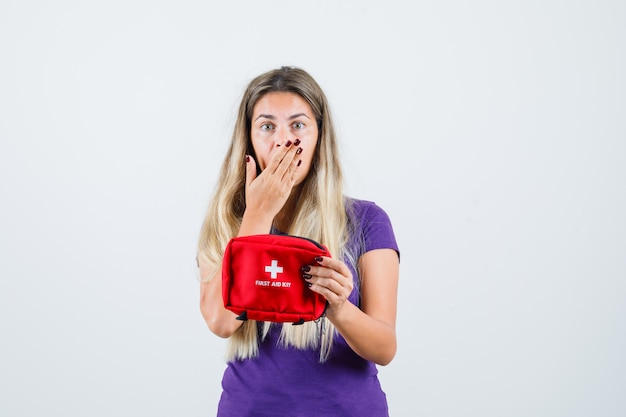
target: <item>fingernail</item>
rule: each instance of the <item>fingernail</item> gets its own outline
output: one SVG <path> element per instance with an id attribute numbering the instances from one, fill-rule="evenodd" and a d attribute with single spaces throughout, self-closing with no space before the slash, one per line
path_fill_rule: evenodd
<path id="1" fill-rule="evenodd" d="M 292 143 L 291 140 L 289 140 L 285 143 L 285 147 L 290 147 Z"/>
<path id="2" fill-rule="evenodd" d="M 297 168 L 298 167 L 301 165 L 302 161 L 303 160 L 299 160 L 297 164 Z"/>
<path id="3" fill-rule="evenodd" d="M 323 258 L 319 256 L 315 258 L 315 261 L 319 263 L 323 262 Z"/>
<path id="4" fill-rule="evenodd" d="M 296 155 L 299 155 L 302 151 L 303 149 L 302 148 L 298 148 L 296 152 Z"/>
<path id="5" fill-rule="evenodd" d="M 247 155 L 245 157 L 246 162 L 250 162 L 250 157 L 251 156 Z"/>
<path id="6" fill-rule="evenodd" d="M 301 270 L 304 274 L 305 273 L 309 272 L 311 267 L 308 265 L 306 265 L 301 268 Z"/>
<path id="7" fill-rule="evenodd" d="M 294 142 L 293 144 L 296 146 L 298 146 L 301 142 L 299 138 L 297 138 Z"/>
<path id="8" fill-rule="evenodd" d="M 313 284 L 309 282 L 306 283 L 307 287 L 311 287 Z"/>
<path id="9" fill-rule="evenodd" d="M 312 277 L 312 275 L 308 274 L 304 274 L 301 276 L 305 279 L 311 279 Z"/>

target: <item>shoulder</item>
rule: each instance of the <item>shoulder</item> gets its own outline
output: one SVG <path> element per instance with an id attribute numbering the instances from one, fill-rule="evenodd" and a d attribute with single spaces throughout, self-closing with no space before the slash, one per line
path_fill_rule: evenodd
<path id="1" fill-rule="evenodd" d="M 346 205 L 353 242 L 360 242 L 365 252 L 376 249 L 387 248 L 393 249 L 399 252 L 391 220 L 385 210 L 374 202 L 370 201 L 351 198 L 346 198 Z"/>
<path id="2" fill-rule="evenodd" d="M 346 197 L 346 209 L 351 220 L 362 224 L 371 222 L 372 221 L 382 221 L 391 223 L 388 215 L 383 208 L 382 208 L 373 201 L 364 200 Z"/>

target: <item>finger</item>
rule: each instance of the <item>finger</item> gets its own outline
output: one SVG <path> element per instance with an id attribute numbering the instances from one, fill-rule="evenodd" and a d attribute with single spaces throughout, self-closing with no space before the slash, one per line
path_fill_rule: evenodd
<path id="1" fill-rule="evenodd" d="M 338 295 L 344 293 L 346 289 L 339 281 L 329 278 L 319 277 L 315 276 L 310 279 L 306 280 L 306 281 L 313 285 L 315 285 L 320 291 L 327 290 L 332 293 Z"/>
<path id="2" fill-rule="evenodd" d="M 347 298 L 352 291 L 353 287 L 352 276 L 351 274 L 343 275 L 332 269 L 324 267 L 305 266 L 302 270 L 302 276 L 305 281 L 311 284 L 313 290 L 321 293 L 323 289 L 325 289 L 339 296 Z"/>
<path id="3" fill-rule="evenodd" d="M 297 173 L 302 161 L 299 157 L 299 153 L 296 153 L 296 157 L 292 160 L 286 173 L 285 174 L 284 178 L 285 178 L 289 181 L 291 185 L 295 184 L 297 177 Z"/>
<path id="4" fill-rule="evenodd" d="M 246 155 L 246 182 L 245 180 L 246 187 L 249 187 L 252 182 L 256 177 L 257 175 L 256 162 L 253 157 L 249 156 L 251 155 Z"/>
<path id="5" fill-rule="evenodd" d="M 281 176 L 281 178 L 285 171 L 278 171 L 281 165 L 287 154 L 291 151 L 293 154 L 294 150 L 295 152 L 292 140 L 287 140 L 282 146 L 277 147 L 277 149 L 272 156 L 270 160 L 266 169 L 269 173 L 273 174 L 277 174 Z"/>
<path id="6" fill-rule="evenodd" d="M 319 256 L 315 258 L 316 265 L 307 265 L 302 268 L 302 272 L 316 277 L 332 279 L 341 283 L 345 283 L 352 284 L 352 274 L 347 266 L 341 261 L 328 257 Z"/>
<path id="7" fill-rule="evenodd" d="M 347 277 L 352 278 L 352 274 L 351 272 L 345 263 L 337 259 L 330 257 L 319 256 L 314 259 L 318 265 L 336 271 L 341 275 Z"/>
<path id="8" fill-rule="evenodd" d="M 345 301 L 349 298 L 350 291 L 339 284 L 337 281 L 325 279 L 318 279 L 314 278 L 306 281 L 314 281 L 307 284 L 311 290 L 320 294 L 332 305 Z"/>
<path id="9" fill-rule="evenodd" d="M 291 180 L 299 159 L 299 155 L 302 153 L 303 149 L 297 145 L 301 144 L 300 143 L 300 139 L 296 139 L 289 147 L 288 151 L 285 154 L 276 169 L 275 172 L 276 175 L 280 176 L 281 179 Z"/>
<path id="10" fill-rule="evenodd" d="M 345 294 L 346 296 L 350 294 L 352 290 L 353 284 L 345 277 L 337 274 L 331 277 L 315 276 L 312 279 L 308 280 L 310 282 L 326 288 L 331 291 L 337 294 Z"/>

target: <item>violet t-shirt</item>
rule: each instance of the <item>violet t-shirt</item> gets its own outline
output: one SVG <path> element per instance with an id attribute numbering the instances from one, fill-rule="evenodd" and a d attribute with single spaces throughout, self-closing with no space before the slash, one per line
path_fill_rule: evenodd
<path id="1" fill-rule="evenodd" d="M 277 344 L 281 326 L 274 323 L 269 333 L 259 346 L 259 355 L 253 359 L 229 361 L 222 380 L 223 391 L 218 408 L 218 417 L 303 417 L 364 416 L 371 417 L 388 416 L 387 400 L 378 380 L 376 365 L 355 354 L 341 336 L 337 333 L 328 361 L 319 363 L 319 350 L 302 350 Z M 358 256 L 370 250 L 389 248 L 399 252 L 391 223 L 386 213 L 373 202 L 349 199 L 347 204 L 353 230 L 348 243 L 349 250 Z M 350 263 L 346 262 L 355 278 L 353 291 L 348 300 L 359 306 L 359 282 L 356 272 Z"/>

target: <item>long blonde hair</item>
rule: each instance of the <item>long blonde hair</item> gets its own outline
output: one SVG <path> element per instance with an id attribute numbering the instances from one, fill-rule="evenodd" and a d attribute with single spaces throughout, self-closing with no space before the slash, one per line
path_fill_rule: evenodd
<path id="1" fill-rule="evenodd" d="M 249 83 L 242 98 L 230 145 L 223 163 L 218 181 L 201 229 L 198 247 L 198 257 L 211 268 L 211 273 L 204 279 L 209 280 L 220 271 L 223 252 L 229 240 L 237 235 L 245 208 L 245 154 L 255 155 L 250 140 L 250 132 L 252 113 L 255 105 L 262 96 L 270 92 L 289 92 L 296 93 L 308 102 L 315 116 L 318 127 L 318 141 L 310 170 L 303 183 L 289 230 L 282 232 L 313 239 L 327 246 L 332 256 L 340 259 L 344 259 L 348 223 L 342 190 L 343 179 L 335 133 L 327 99 L 316 81 L 304 70 L 293 67 L 282 67 L 257 76 Z M 279 341 L 285 346 L 291 346 L 302 349 L 319 349 L 321 363 L 328 358 L 335 332 L 334 326 L 324 317 L 319 320 L 301 325 L 283 324 Z M 252 358 L 258 355 L 258 337 L 264 338 L 269 331 L 270 323 L 263 323 L 261 330 L 256 321 L 248 320 L 230 337 L 227 360 Z"/>

